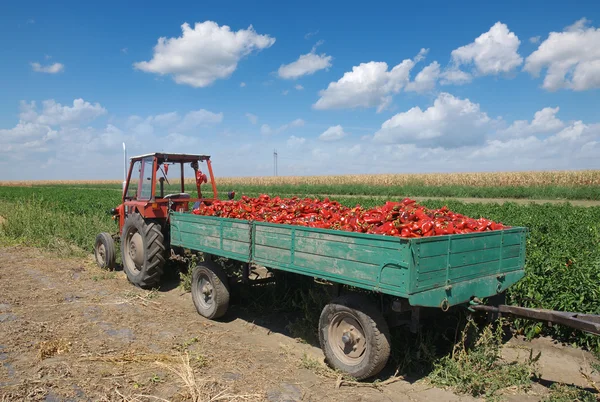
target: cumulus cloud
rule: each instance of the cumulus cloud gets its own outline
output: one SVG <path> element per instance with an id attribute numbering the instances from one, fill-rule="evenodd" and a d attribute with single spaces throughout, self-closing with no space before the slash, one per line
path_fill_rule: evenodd
<path id="1" fill-rule="evenodd" d="M 235 71 L 240 60 L 254 51 L 258 51 L 271 47 L 275 42 L 275 38 L 268 35 L 259 34 L 251 27 L 233 32 L 230 27 L 225 25 L 221 26 L 211 20 L 200 23 L 196 23 L 192 29 L 188 23 L 181 25 L 182 33 L 180 37 L 169 38 L 161 37 L 155 47 L 152 59 L 148 61 L 136 62 L 133 67 L 142 71 L 164 75 L 168 74 L 172 75 L 176 83 L 189 85 L 195 87 L 205 87 L 211 84 L 216 80 L 227 78 Z"/>
<path id="2" fill-rule="evenodd" d="M 36 62 L 35 62 L 30 63 L 30 64 L 34 72 L 39 72 L 44 73 L 55 74 L 64 71 L 64 65 L 60 63 L 55 63 L 47 65 L 41 65 L 40 63 Z"/>
<path id="3" fill-rule="evenodd" d="M 537 36 L 533 37 L 530 37 L 529 40 L 530 43 L 535 44 L 539 43 L 541 39 L 541 36 Z"/>
<path id="4" fill-rule="evenodd" d="M 297 90 L 299 90 L 299 91 L 304 89 L 304 87 L 302 85 L 298 84 L 293 87 Z"/>
<path id="5" fill-rule="evenodd" d="M 191 111 L 186 114 L 181 122 L 176 129 L 180 131 L 188 131 L 196 128 L 202 126 L 208 126 L 220 123 L 223 119 L 223 113 L 214 113 L 204 109 L 201 109 L 196 111 Z"/>
<path id="6" fill-rule="evenodd" d="M 440 67 L 439 62 L 435 61 L 430 64 L 422 69 L 415 77 L 414 81 L 407 83 L 405 90 L 408 91 L 412 91 L 420 93 L 430 91 L 434 89 L 437 81 L 440 75 Z"/>
<path id="7" fill-rule="evenodd" d="M 564 127 L 564 123 L 556 117 L 560 107 L 550 108 L 552 107 L 546 107 L 541 110 L 536 112 L 532 121 L 530 123 L 526 120 L 516 120 L 506 129 L 499 132 L 500 135 L 512 137 L 519 136 L 528 136 L 534 134 L 554 132 Z"/>
<path id="8" fill-rule="evenodd" d="M 451 67 L 444 70 L 440 75 L 441 78 L 439 82 L 443 85 L 463 85 L 471 82 L 473 78 L 472 75 L 459 69 L 459 68 L 455 66 L 451 66 Z"/>
<path id="9" fill-rule="evenodd" d="M 490 128 L 491 120 L 486 113 L 481 111 L 479 104 L 474 103 L 467 99 L 461 99 L 447 93 L 441 93 L 434 102 L 433 106 L 423 110 L 416 106 L 405 112 L 399 113 L 383 123 L 380 130 L 374 134 L 374 141 L 388 143 L 407 143 L 433 146 L 456 147 L 480 143 L 484 141 L 485 135 Z"/>
<path id="10" fill-rule="evenodd" d="M 43 101 L 42 104 L 42 110 L 38 112 L 37 107 L 35 102 L 21 102 L 21 108 L 20 119 L 25 122 L 29 122 L 52 126 L 60 125 L 79 124 L 92 120 L 107 113 L 106 109 L 98 103 L 93 104 L 80 98 L 73 101 L 73 106 L 64 106 L 52 99 Z"/>
<path id="11" fill-rule="evenodd" d="M 332 126 L 330 127 L 319 136 L 319 139 L 323 141 L 336 141 L 340 140 L 346 136 L 347 135 L 344 131 L 341 125 L 335 125 L 337 126 Z"/>
<path id="12" fill-rule="evenodd" d="M 409 82 L 410 72 L 416 62 L 422 59 L 428 51 L 424 48 L 414 60 L 406 59 L 388 71 L 388 63 L 373 61 L 354 66 L 350 72 L 346 72 L 338 81 L 330 83 L 327 88 L 319 92 L 320 97 L 312 108 L 320 110 L 330 109 L 378 107 L 378 111 L 384 110 L 391 102 L 391 95 L 398 93 Z"/>
<path id="13" fill-rule="evenodd" d="M 289 138 L 287 141 L 287 146 L 293 148 L 294 148 L 298 147 L 302 145 L 306 142 L 306 138 L 302 137 L 297 137 L 293 135 L 289 137 Z"/>
<path id="14" fill-rule="evenodd" d="M 536 78 L 541 74 L 542 70 L 546 70 L 542 88 L 551 91 L 562 89 L 569 89 L 577 91 L 582 91 L 596 88 L 600 88 L 600 28 L 589 27 L 589 21 L 584 18 L 567 27 L 563 32 L 551 32 L 546 40 L 539 45 L 538 49 L 528 56 L 523 69 Z"/>
<path id="15" fill-rule="evenodd" d="M 489 31 L 482 34 L 469 44 L 458 48 L 452 51 L 451 56 L 453 61 L 457 66 L 464 65 L 473 65 L 476 73 L 480 75 L 496 75 L 510 72 L 522 64 L 523 59 L 518 53 L 520 41 L 516 34 L 510 31 L 506 25 L 500 22 L 498 22 L 491 27 Z"/>
<path id="16" fill-rule="evenodd" d="M 316 54 L 316 45 L 309 53 L 301 55 L 296 61 L 285 65 L 281 65 L 278 71 L 279 77 L 285 79 L 296 79 L 305 75 L 310 75 L 320 70 L 327 69 L 332 66 L 331 60 L 332 62 L 333 57 L 325 54 Z"/>
<path id="17" fill-rule="evenodd" d="M 177 112 L 172 112 L 150 116 L 143 118 L 135 115 L 131 116 L 127 119 L 126 126 L 127 130 L 132 133 L 139 136 L 146 136 L 154 134 L 158 130 L 173 133 L 184 133 L 192 131 L 200 127 L 209 127 L 221 123 L 223 119 L 223 113 L 216 113 L 203 109 L 198 109 L 200 110 L 187 112 L 182 118 Z"/>

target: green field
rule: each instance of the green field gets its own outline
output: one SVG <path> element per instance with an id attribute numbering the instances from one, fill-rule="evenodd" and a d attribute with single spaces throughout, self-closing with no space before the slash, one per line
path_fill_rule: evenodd
<path id="1" fill-rule="evenodd" d="M 454 211 L 476 218 L 481 216 L 513 226 L 524 226 L 530 229 L 527 243 L 526 278 L 511 289 L 509 302 L 524 306 L 600 314 L 600 207 L 579 207 L 565 203 L 557 205 L 545 204 L 518 205 L 514 203 L 463 203 L 449 199 L 424 201 L 425 206 L 437 208 L 446 205 Z M 4 243 L 19 243 L 47 248 L 63 254 L 85 254 L 91 252 L 95 235 L 102 231 L 115 232 L 118 228 L 107 212 L 119 203 L 120 187 L 114 184 L 102 186 L 68 185 L 22 187 L 0 187 L 0 215 L 5 219 L 0 234 Z M 517 321 L 516 326 L 529 335 L 548 333 L 560 340 L 596 349 L 600 346 L 598 339 L 561 327 L 548 328 L 541 325 Z M 360 205 L 371 207 L 382 203 L 382 198 L 375 196 L 374 191 L 355 194 L 356 189 L 335 188 L 334 192 L 318 187 L 303 187 L 305 193 L 323 196 L 337 192 L 335 199 L 348 206 Z M 253 197 L 263 192 L 271 195 L 300 193 L 300 189 L 284 187 L 247 186 L 241 191 L 236 186 L 237 198 L 243 193 Z M 591 194 L 596 188 L 581 187 L 584 193 Z"/>

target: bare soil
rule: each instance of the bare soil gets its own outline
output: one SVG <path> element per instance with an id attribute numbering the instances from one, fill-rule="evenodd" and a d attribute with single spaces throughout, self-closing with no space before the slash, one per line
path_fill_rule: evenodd
<path id="1" fill-rule="evenodd" d="M 27 400 L 63 401 L 179 400 L 358 401 L 466 401 L 475 399 L 430 386 L 425 379 L 402 380 L 378 388 L 349 385 L 336 386 L 336 377 L 322 374 L 323 355 L 317 347 L 300 342 L 285 333 L 255 322 L 264 322 L 261 317 L 244 314 L 234 305 L 225 320 L 217 322 L 204 319 L 196 313 L 189 293 L 183 293 L 174 280 L 157 293 L 141 290 L 129 285 L 124 273 L 103 271 L 97 268 L 91 258 L 60 258 L 33 248 L 0 247 L 0 401 Z M 593 359 L 589 353 L 542 339 L 532 343 L 514 340 L 504 348 L 508 359 L 528 357 L 528 348 L 542 351 L 541 365 L 542 379 L 527 393 L 508 390 L 505 397 L 515 400 L 539 400 L 549 392 L 547 388 L 553 381 L 590 387 L 578 370 Z M 303 357 L 319 364 L 312 368 L 302 368 Z M 600 384 L 600 377 L 591 377 Z"/>

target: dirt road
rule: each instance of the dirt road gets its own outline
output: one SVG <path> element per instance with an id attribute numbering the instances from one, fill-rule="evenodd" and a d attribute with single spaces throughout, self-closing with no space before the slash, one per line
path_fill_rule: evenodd
<path id="1" fill-rule="evenodd" d="M 190 295 L 181 291 L 175 282 L 159 292 L 142 291 L 130 285 L 122 272 L 111 273 L 99 270 L 90 259 L 62 259 L 32 248 L 0 247 L 0 401 L 25 400 L 68 401 L 91 400 L 195 400 L 344 401 L 457 401 L 474 399 L 432 387 L 424 380 L 400 381 L 378 388 L 347 386 L 336 387 L 336 377 L 323 376 L 320 366 L 324 356 L 317 347 L 302 343 L 268 325 L 256 325 L 262 318 L 245 315 L 234 305 L 225 321 L 213 322 L 200 317 L 194 309 Z M 577 370 L 592 358 L 590 354 L 542 340 L 524 346 L 542 350 L 541 368 L 543 381 L 533 386 L 528 395 L 506 395 L 512 400 L 539 400 L 548 392 L 546 386 L 556 381 L 588 386 Z M 520 342 L 506 348 L 507 356 L 525 355 Z"/>

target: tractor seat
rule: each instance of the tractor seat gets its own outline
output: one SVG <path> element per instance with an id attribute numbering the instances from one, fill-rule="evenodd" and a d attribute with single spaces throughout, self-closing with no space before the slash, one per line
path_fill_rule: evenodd
<path id="1" fill-rule="evenodd" d="M 190 195 L 187 193 L 175 193 L 173 194 L 169 194 L 164 196 L 163 198 L 166 199 L 171 199 L 175 198 L 188 199 L 190 198 Z"/>

